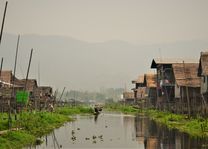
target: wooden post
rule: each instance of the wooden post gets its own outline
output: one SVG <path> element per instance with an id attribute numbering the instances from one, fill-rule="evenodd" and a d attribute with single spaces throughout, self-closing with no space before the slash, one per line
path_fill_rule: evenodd
<path id="1" fill-rule="evenodd" d="M 186 94 L 187 100 L 188 104 L 187 102 L 188 106 L 188 117 L 190 118 L 191 113 L 190 108 L 190 102 L 189 93 L 187 79 L 185 69 L 185 64 L 183 60 L 184 72 L 186 84 L 185 89 L 186 87 Z"/>
<path id="2" fill-rule="evenodd" d="M 65 86 L 60 97 L 59 101 L 61 102 L 62 97 L 65 90 Z"/>
<path id="3" fill-rule="evenodd" d="M 33 51 L 33 49 L 31 49 L 30 57 L 29 62 L 28 68 L 27 71 L 26 79 L 24 89 L 25 91 L 26 89 L 28 78 L 30 68 L 31 62 Z"/>
<path id="4" fill-rule="evenodd" d="M 28 66 L 26 78 L 25 82 L 24 91 L 26 91 L 27 84 L 29 72 L 30 68 L 31 62 L 33 51 L 33 49 L 31 49 L 30 57 L 29 61 L 29 65 Z M 28 106 L 29 101 L 26 105 L 26 110 Z"/>
<path id="5" fill-rule="evenodd" d="M 40 81 L 40 61 L 38 64 L 38 85 L 41 86 Z"/>
<path id="6" fill-rule="evenodd" d="M 159 102 L 158 104 L 159 100 L 158 102 L 159 98 L 158 100 L 159 96 L 159 82 L 158 84 L 159 80 L 158 73 L 158 67 L 156 71 L 157 71 L 157 80 L 156 93 L 156 107 L 154 108 L 159 109 Z"/>
<path id="7" fill-rule="evenodd" d="M 191 114 L 190 108 L 190 104 L 189 93 L 188 86 L 186 86 L 186 93 L 188 105 L 188 111 L 189 119 Z"/>
<path id="8" fill-rule="evenodd" d="M 16 116 L 17 109 L 17 105 L 15 96 L 15 92 L 14 88 L 15 84 L 16 68 L 18 54 L 19 44 L 20 39 L 20 35 L 18 35 L 18 37 L 16 49 L 15 60 L 14 69 L 14 73 L 12 79 L 13 88 L 12 89 L 12 96 L 10 97 L 14 98 L 16 104 L 15 105 L 15 121 L 17 118 L 17 114 Z"/>
<path id="9" fill-rule="evenodd" d="M 1 75 L 3 64 L 3 56 L 1 60 L 1 61 L 0 74 L 0 81 L 1 79 Z"/>
<path id="10" fill-rule="evenodd" d="M 1 60 L 0 73 L 0 82 L 1 80 L 1 75 L 3 63 L 3 56 Z M 1 108 L 1 113 L 3 113 L 3 103 L 2 101 Z"/>
<path id="11" fill-rule="evenodd" d="M 8 1 L 6 1 L 4 12 L 2 24 L 1 28 L 0 37 L 0 45 L 1 43 L 3 32 L 4 25 L 6 14 Z"/>

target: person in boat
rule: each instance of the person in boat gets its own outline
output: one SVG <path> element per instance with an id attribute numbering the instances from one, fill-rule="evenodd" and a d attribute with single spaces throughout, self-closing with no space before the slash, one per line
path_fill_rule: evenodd
<path id="1" fill-rule="evenodd" d="M 94 110 L 96 114 L 98 114 L 102 111 L 102 107 L 98 105 L 95 105 Z"/>

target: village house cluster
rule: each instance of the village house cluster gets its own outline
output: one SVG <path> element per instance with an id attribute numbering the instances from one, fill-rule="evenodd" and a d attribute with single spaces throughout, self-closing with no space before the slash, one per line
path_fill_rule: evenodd
<path id="1" fill-rule="evenodd" d="M 15 77 L 12 73 L 12 71 L 8 71 L 4 70 L 0 72 L 0 108 L 1 112 L 8 112 L 10 107 L 11 112 L 17 112 L 27 106 L 30 110 L 34 109 L 39 110 L 41 110 L 49 108 L 49 105 L 53 105 L 54 103 L 54 98 L 53 94 L 52 87 L 46 86 L 39 86 L 37 85 L 37 81 L 34 79 L 24 79 L 19 79 Z M 28 94 L 28 99 L 27 99 L 26 103 L 22 102 L 18 102 L 17 97 L 18 92 L 21 93 L 21 92 L 25 92 Z M 23 98 L 27 98 L 27 97 L 21 97 Z"/>
<path id="2" fill-rule="evenodd" d="M 169 111 L 175 113 L 179 113 L 191 115 L 197 115 L 206 116 L 208 113 L 208 105 L 207 107 L 208 99 L 208 52 L 201 52 L 199 60 L 181 59 L 169 59 L 163 58 L 157 59 L 153 59 L 151 65 L 151 69 L 156 70 L 156 73 L 153 73 L 141 75 L 135 80 L 131 81 L 135 86 L 132 92 L 124 91 L 123 95 L 126 104 L 134 104 L 139 106 L 143 108 L 155 108 L 159 110 L 165 111 Z"/>
<path id="3" fill-rule="evenodd" d="M 20 37 L 20 35 L 18 35 L 18 36 L 15 59 L 14 71 L 8 70 L 2 70 L 4 57 L 1 58 L 0 75 L 0 108 L 1 112 L 8 112 L 9 114 L 9 118 L 11 118 L 10 114 L 13 113 L 20 111 L 25 108 L 28 110 L 38 109 L 39 110 L 45 109 L 49 107 L 50 107 L 51 110 L 53 107 L 55 97 L 52 94 L 52 88 L 48 86 L 38 86 L 37 81 L 34 79 L 28 79 L 29 72 L 31 60 L 32 58 L 33 49 L 31 49 L 30 58 L 28 67 L 27 72 L 27 76 L 23 79 L 19 79 L 15 77 L 16 68 L 18 53 Z M 2 38 L 7 9 L 8 1 L 6 1 L 3 18 L 1 27 L 0 38 L 0 46 L 1 44 Z"/>

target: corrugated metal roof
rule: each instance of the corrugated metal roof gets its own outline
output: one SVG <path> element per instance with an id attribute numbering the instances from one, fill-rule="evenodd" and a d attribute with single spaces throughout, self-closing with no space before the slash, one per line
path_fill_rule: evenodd
<path id="1" fill-rule="evenodd" d="M 174 64 L 172 65 L 175 78 L 176 82 L 177 85 L 180 86 L 196 87 L 200 87 L 201 78 L 200 77 L 199 78 L 197 74 L 198 70 L 198 67 L 199 63 L 184 63 L 180 64 Z"/>

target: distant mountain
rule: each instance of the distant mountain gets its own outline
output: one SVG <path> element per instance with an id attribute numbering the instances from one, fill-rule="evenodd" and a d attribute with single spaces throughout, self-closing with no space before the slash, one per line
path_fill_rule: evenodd
<path id="1" fill-rule="evenodd" d="M 38 81 L 38 63 L 40 63 L 40 85 L 50 85 L 61 90 L 65 86 L 68 90 L 72 89 L 93 90 L 99 89 L 101 87 L 111 88 L 109 87 L 117 88 L 124 87 L 126 83 L 130 87 L 131 80 L 136 78 L 140 74 L 150 71 L 151 60 L 155 57 L 169 57 L 194 58 L 198 59 L 201 51 L 208 49 L 208 41 L 182 41 L 168 44 L 146 45 L 135 45 L 122 41 L 110 41 L 99 43 L 90 43 L 74 39 L 74 38 L 59 36 L 22 35 L 20 41 L 18 65 L 17 66 L 17 75 L 20 79 L 25 76 L 29 58 L 30 49 L 34 47 L 34 52 L 31 67 L 30 78 L 36 78 Z M 1 47 L 0 45 L 0 57 L 4 56 L 4 69 L 13 69 L 15 52 L 17 39 L 17 35 L 8 34 L 4 34 Z"/>

